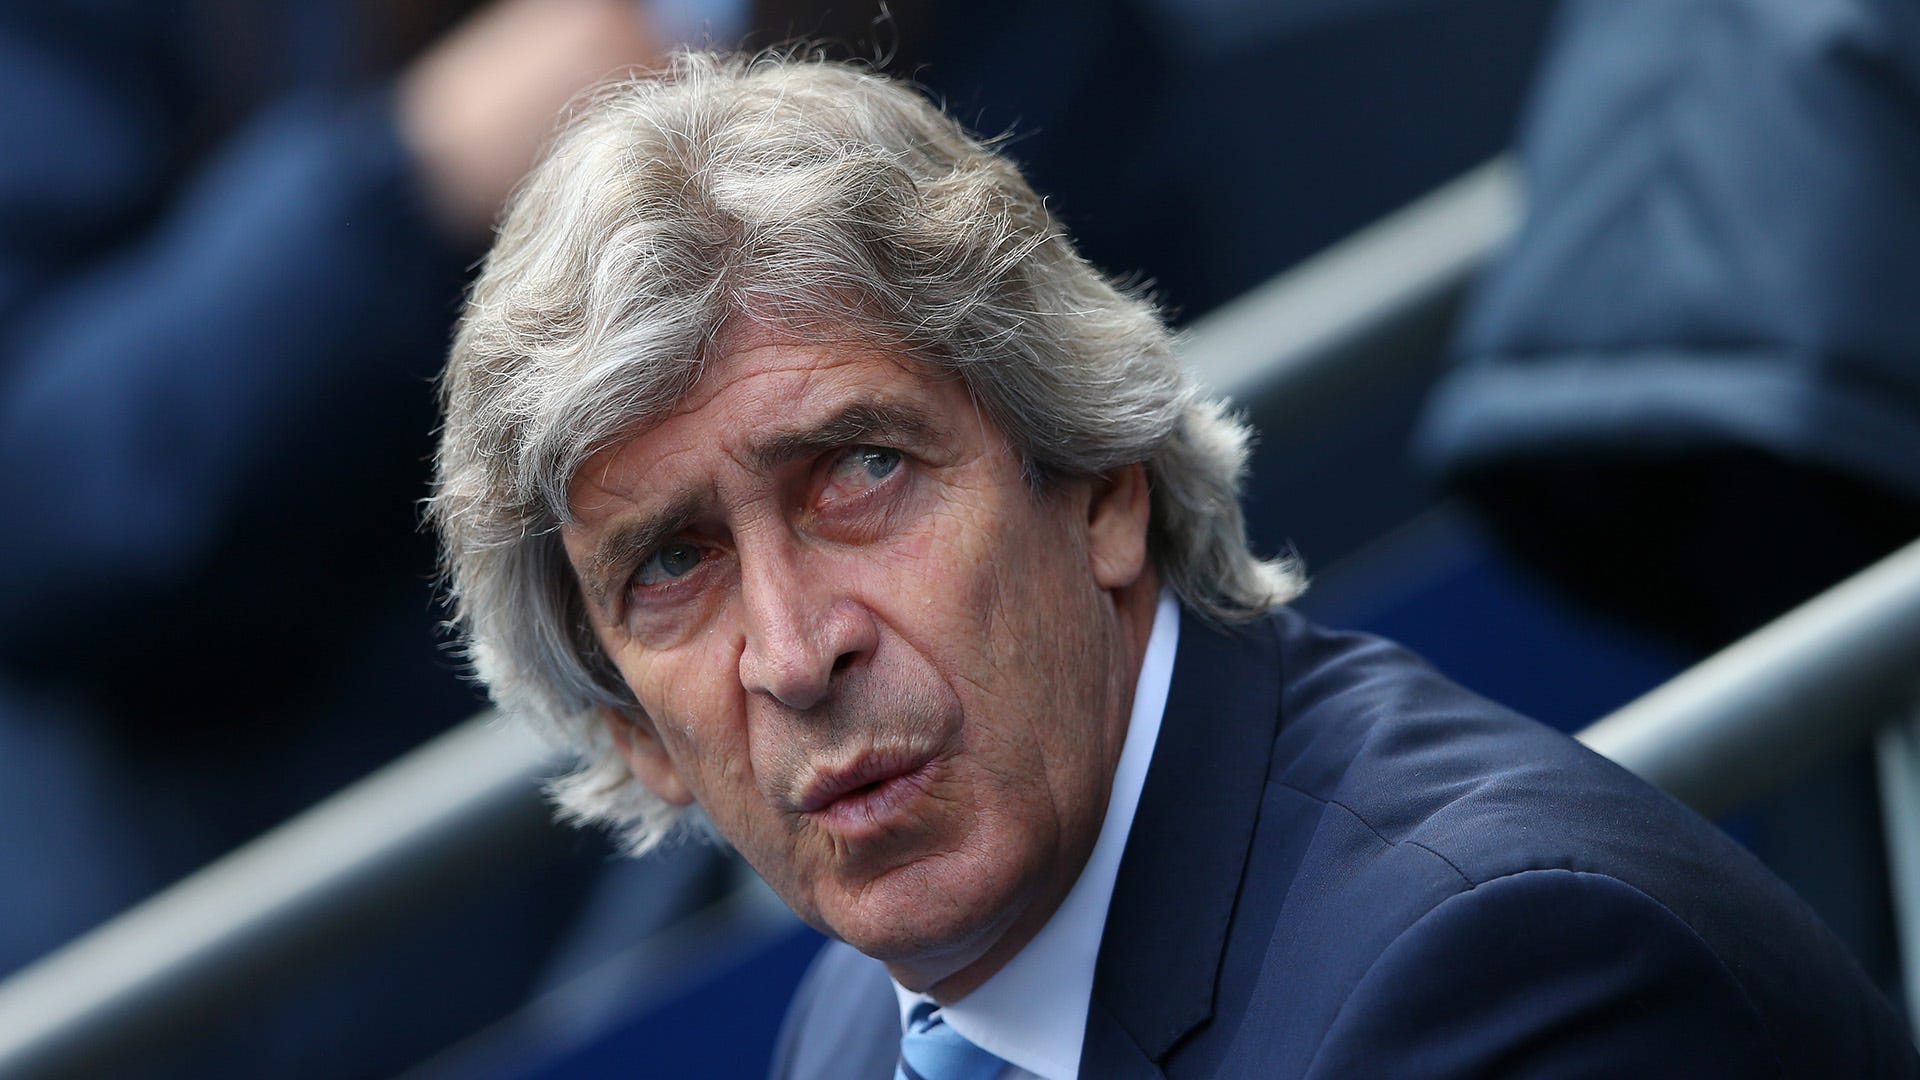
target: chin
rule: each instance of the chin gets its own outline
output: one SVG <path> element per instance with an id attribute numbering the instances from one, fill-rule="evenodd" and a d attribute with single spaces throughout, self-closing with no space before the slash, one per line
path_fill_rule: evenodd
<path id="1" fill-rule="evenodd" d="M 902 983 L 917 991 L 961 970 L 991 951 L 1032 903 L 1016 884 L 1023 879 L 1013 868 L 1002 866 L 984 872 L 976 865 L 956 865 L 956 859 L 936 858 L 897 868 L 858 889 L 841 893 L 832 911 L 822 911 L 814 926 L 889 966 Z M 942 864 L 929 869 L 927 861 Z"/>

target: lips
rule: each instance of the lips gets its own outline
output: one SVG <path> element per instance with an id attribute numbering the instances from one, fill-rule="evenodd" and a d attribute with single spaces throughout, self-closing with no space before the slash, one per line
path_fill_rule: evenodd
<path id="1" fill-rule="evenodd" d="M 882 826 L 916 797 L 924 784 L 932 754 L 899 751 L 866 753 L 845 767 L 821 770 L 805 787 L 798 802 L 798 809 L 809 816 L 845 826 L 865 825 Z"/>

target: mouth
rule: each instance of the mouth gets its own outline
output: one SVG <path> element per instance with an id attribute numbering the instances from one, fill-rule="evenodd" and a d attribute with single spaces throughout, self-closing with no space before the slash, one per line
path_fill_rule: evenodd
<path id="1" fill-rule="evenodd" d="M 842 832 L 860 832 L 881 829 L 898 816 L 924 791 L 932 768 L 932 755 L 902 751 L 893 753 L 872 753 L 861 756 L 845 768 L 822 770 L 805 788 L 797 806 L 804 816 Z"/>

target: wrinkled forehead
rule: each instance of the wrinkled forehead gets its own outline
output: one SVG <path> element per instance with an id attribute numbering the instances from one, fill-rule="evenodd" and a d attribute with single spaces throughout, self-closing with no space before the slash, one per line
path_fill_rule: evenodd
<path id="1" fill-rule="evenodd" d="M 874 332 L 843 321 L 795 326 L 731 314 L 721 321 L 701 354 L 698 377 L 686 386 L 672 405 L 643 426 L 648 429 L 675 417 L 702 412 L 718 397 L 746 376 L 764 374 L 771 365 L 803 384 L 812 373 L 830 369 L 851 358 L 881 360 L 898 373 L 927 378 L 935 377 L 931 367 L 906 355 L 900 347 L 890 346 Z M 708 421 L 718 427 L 726 417 L 717 415 Z M 765 363 L 768 356 L 779 356 L 777 364 Z"/>

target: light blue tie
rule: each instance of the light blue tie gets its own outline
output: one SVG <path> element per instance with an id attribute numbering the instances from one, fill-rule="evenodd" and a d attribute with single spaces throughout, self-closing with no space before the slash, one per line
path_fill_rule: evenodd
<path id="1" fill-rule="evenodd" d="M 936 1005 L 930 1002 L 922 1002 L 913 1007 L 902 1041 L 900 1060 L 896 1069 L 895 1080 L 996 1080 L 1005 1064 L 1002 1060 L 968 1041 L 946 1024 Z"/>

